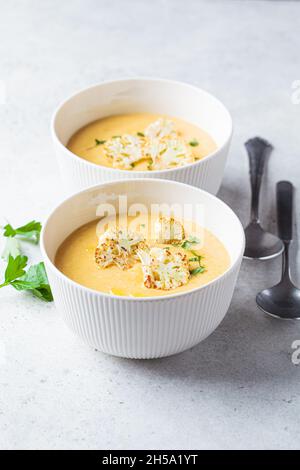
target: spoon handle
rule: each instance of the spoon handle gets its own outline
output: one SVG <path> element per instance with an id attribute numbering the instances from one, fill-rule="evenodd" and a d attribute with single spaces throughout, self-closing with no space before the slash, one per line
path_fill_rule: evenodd
<path id="1" fill-rule="evenodd" d="M 279 236 L 284 242 L 288 243 L 292 240 L 293 218 L 293 185 L 288 181 L 281 181 L 277 183 L 277 209 L 278 231 Z"/>
<path id="2" fill-rule="evenodd" d="M 259 218 L 258 212 L 259 202 L 259 196 L 262 176 L 263 174 L 265 162 L 273 147 L 270 143 L 263 139 L 259 137 L 255 137 L 247 141 L 245 144 L 249 159 L 250 178 L 251 188 L 251 220 L 258 222 Z"/>

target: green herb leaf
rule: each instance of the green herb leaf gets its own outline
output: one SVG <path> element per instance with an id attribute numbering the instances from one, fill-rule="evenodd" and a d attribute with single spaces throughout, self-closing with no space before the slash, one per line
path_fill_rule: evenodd
<path id="1" fill-rule="evenodd" d="M 194 276 L 200 273 L 203 273 L 205 271 L 205 267 L 201 266 L 198 267 L 194 269 L 189 273 L 193 276 Z"/>
<path id="2" fill-rule="evenodd" d="M 24 267 L 25 268 L 26 267 L 28 259 L 26 256 L 19 255 L 15 258 L 13 258 L 10 254 L 9 256 L 8 263 L 6 268 L 5 275 L 5 281 L 4 283 L 0 285 L 0 287 L 2 287 L 9 284 L 16 279 L 24 275 L 25 273 Z"/>
<path id="3" fill-rule="evenodd" d="M 40 234 L 41 230 L 41 223 L 34 220 L 22 226 L 15 229 L 9 224 L 8 223 L 5 227 L 4 225 L 4 231 L 3 235 L 6 237 L 10 237 L 19 236 L 25 239 L 30 240 L 37 244 L 39 241 Z"/>
<path id="4" fill-rule="evenodd" d="M 112 136 L 113 139 L 117 138 L 121 138 L 121 135 L 116 135 Z"/>
<path id="5" fill-rule="evenodd" d="M 141 137 L 145 137 L 145 134 L 142 132 L 137 132 L 137 136 Z"/>
<path id="6" fill-rule="evenodd" d="M 193 147 L 195 147 L 199 145 L 199 142 L 195 139 L 193 139 L 193 140 L 189 142 L 189 145 Z"/>
<path id="7" fill-rule="evenodd" d="M 193 246 L 193 245 L 201 243 L 200 242 L 200 241 L 197 237 L 191 236 L 189 238 L 184 241 L 181 245 L 181 247 L 187 250 L 190 250 Z"/>
<path id="8" fill-rule="evenodd" d="M 103 140 L 95 139 L 95 146 L 101 145 L 105 144 L 106 140 Z"/>
<path id="9" fill-rule="evenodd" d="M 195 257 L 197 256 L 189 258 L 189 262 L 199 262 L 199 257 Z"/>
<path id="10" fill-rule="evenodd" d="M 203 256 L 199 255 L 196 251 L 190 250 L 192 254 L 196 257 L 200 264 L 200 262 Z"/>
<path id="11" fill-rule="evenodd" d="M 52 301 L 53 297 L 43 262 L 37 264 L 30 267 L 26 273 L 25 269 L 28 259 L 26 256 L 19 255 L 14 258 L 10 255 L 9 255 L 7 267 L 5 273 L 5 281 L 0 286 L 0 288 L 5 286 L 10 285 L 17 290 L 28 290 L 35 296 L 45 301 Z"/>
<path id="12" fill-rule="evenodd" d="M 8 237 L 14 237 L 16 234 L 16 232 L 10 224 L 8 224 L 4 226 L 4 231 L 3 236 Z"/>
<path id="13" fill-rule="evenodd" d="M 28 270 L 22 277 L 15 281 L 11 284 L 15 289 L 20 290 L 29 290 L 35 296 L 45 301 L 49 302 L 53 300 L 53 296 L 51 290 L 45 268 L 43 261 L 38 264 L 31 266 Z"/>
<path id="14" fill-rule="evenodd" d="M 19 242 L 16 238 L 12 237 L 7 237 L 6 240 L 6 242 L 4 250 L 2 254 L 2 258 L 7 261 L 8 261 L 10 255 L 14 258 L 15 258 L 22 253 L 21 252 Z"/>

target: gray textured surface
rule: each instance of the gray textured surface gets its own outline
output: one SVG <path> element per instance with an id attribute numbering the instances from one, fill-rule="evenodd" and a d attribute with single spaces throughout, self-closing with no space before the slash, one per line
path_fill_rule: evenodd
<path id="1" fill-rule="evenodd" d="M 291 179 L 295 185 L 299 184 L 300 137 L 299 133 L 300 105 L 291 104 L 291 83 L 299 77 L 300 25 L 300 3 L 295 2 L 163 0 L 143 1 L 91 0 L 2 2 L 0 21 L 0 79 L 6 88 L 6 102 L 0 106 L 1 171 L 0 176 L 0 215 L 18 224 L 33 218 L 44 218 L 49 210 L 60 198 L 59 176 L 52 150 L 49 128 L 50 114 L 61 99 L 80 88 L 105 79 L 142 75 L 180 79 L 199 85 L 220 97 L 231 110 L 235 124 L 235 134 L 220 196 L 233 207 L 245 224 L 248 214 L 248 169 L 243 144 L 248 137 L 258 134 L 268 138 L 275 146 L 264 183 L 262 217 L 266 227 L 274 230 L 274 183 L 281 178 Z M 211 337 L 190 351 L 164 360 L 138 362 L 107 357 L 84 346 L 63 324 L 54 306 L 41 303 L 8 288 L 0 290 L 0 448 L 172 448 L 298 448 L 300 431 L 299 368 L 291 363 L 291 343 L 300 337 L 300 323 L 282 323 L 266 317 L 257 310 L 254 299 L 257 290 L 278 280 L 280 264 L 278 260 L 265 263 L 244 262 L 232 304 L 224 321 Z M 31 250 L 38 260 L 39 254 Z"/>

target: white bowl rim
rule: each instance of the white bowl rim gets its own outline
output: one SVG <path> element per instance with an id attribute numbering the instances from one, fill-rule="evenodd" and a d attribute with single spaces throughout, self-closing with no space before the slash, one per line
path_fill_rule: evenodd
<path id="1" fill-rule="evenodd" d="M 160 82 L 179 85 L 196 90 L 200 91 L 214 100 L 223 108 L 228 118 L 230 129 L 228 136 L 223 144 L 214 151 L 201 159 L 192 163 L 188 163 L 180 167 L 171 168 L 159 170 L 151 170 L 151 174 L 158 174 L 172 172 L 176 172 L 188 167 L 199 165 L 208 159 L 212 158 L 226 147 L 230 141 L 233 133 L 233 123 L 231 115 L 227 108 L 219 99 L 209 92 L 201 88 L 186 82 L 168 79 L 148 77 L 131 77 L 119 79 L 103 81 L 80 89 L 70 95 L 57 106 L 51 118 L 51 133 L 54 140 L 61 148 L 65 150 L 67 155 L 77 161 L 80 159 L 81 163 L 98 169 L 101 168 L 101 171 L 105 171 L 110 172 L 110 171 L 121 172 L 128 175 L 133 174 L 141 175 L 141 178 L 149 174 L 149 171 L 130 170 L 126 170 L 110 167 L 108 167 L 91 162 L 79 156 L 72 152 L 61 142 L 56 133 L 55 126 L 56 117 L 58 113 L 64 105 L 78 95 L 88 90 L 104 85 L 128 81 L 136 82 L 141 81 Z"/>
<path id="2" fill-rule="evenodd" d="M 51 211 L 43 224 L 40 240 L 40 247 L 42 255 L 52 267 L 57 275 L 66 281 L 75 286 L 93 294 L 110 298 L 121 299 L 137 302 L 151 301 L 156 300 L 167 301 L 173 298 L 189 295 L 196 292 L 204 289 L 220 280 L 234 270 L 239 261 L 243 256 L 245 245 L 245 237 L 243 227 L 238 217 L 235 213 L 225 202 L 208 192 L 202 189 L 184 183 L 166 179 L 139 178 L 134 180 L 130 179 L 120 180 L 119 179 L 109 182 L 99 183 L 74 193 L 66 198 L 53 209 Z M 241 248 L 235 262 L 231 262 L 229 267 L 220 275 L 203 285 L 184 292 L 169 294 L 158 296 L 139 297 L 118 295 L 99 291 L 85 286 L 71 279 L 58 269 L 48 256 L 44 243 L 44 234 L 47 224 L 54 213 L 68 201 L 74 197 L 87 192 L 103 187 L 108 187 L 117 184 L 122 184 L 140 182 L 160 182 L 168 184 L 180 185 L 186 187 L 191 188 L 200 193 L 204 193 L 213 199 L 215 199 L 230 212 L 237 221 L 240 227 L 241 237 Z"/>

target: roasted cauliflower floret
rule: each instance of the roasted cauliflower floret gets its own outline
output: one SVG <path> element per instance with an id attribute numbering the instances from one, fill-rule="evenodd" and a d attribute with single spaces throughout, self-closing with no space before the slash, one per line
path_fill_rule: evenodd
<path id="1" fill-rule="evenodd" d="M 185 234 L 183 225 L 172 217 L 161 216 L 155 223 L 154 229 L 155 233 L 155 237 L 158 242 L 163 244 L 167 243 L 180 242 L 185 238 Z"/>
<path id="2" fill-rule="evenodd" d="M 143 236 L 140 234 L 120 229 L 110 229 L 102 234 L 99 239 L 98 245 L 95 251 L 95 261 L 100 267 L 105 268 L 115 264 L 122 269 L 127 269 L 133 266 L 134 263 L 139 260 L 137 253 L 138 250 L 147 250 L 148 247 Z"/>
<path id="3" fill-rule="evenodd" d="M 133 135 L 126 134 L 124 135 L 115 137 L 107 141 L 104 146 L 105 151 L 108 158 L 112 159 L 113 165 L 114 167 L 128 170 L 133 168 L 134 164 L 143 158 L 143 149 L 142 147 L 143 139 Z"/>
<path id="4" fill-rule="evenodd" d="M 185 142 L 177 138 L 170 139 L 165 139 L 164 141 L 160 141 L 156 139 L 150 141 L 145 144 L 144 150 L 145 154 L 145 158 L 151 158 L 151 169 L 156 170 L 181 166 L 194 162 L 194 158 L 190 150 L 185 143 Z"/>
<path id="5" fill-rule="evenodd" d="M 156 164 L 156 169 L 169 168 L 173 166 L 182 166 L 193 162 L 194 158 L 190 150 L 186 144 L 182 139 L 176 138 L 166 139 L 164 143 L 164 148 L 157 159 Z"/>
<path id="6" fill-rule="evenodd" d="M 159 119 L 148 125 L 144 133 L 147 138 L 152 139 L 161 139 L 166 137 L 167 136 L 176 136 L 175 128 L 174 123 L 173 121 L 167 119 L 159 118 Z"/>
<path id="7" fill-rule="evenodd" d="M 144 154 L 151 159 L 151 169 L 156 170 L 173 167 L 174 166 L 181 166 L 194 161 L 194 158 L 190 150 L 182 138 L 181 139 L 175 129 L 174 122 L 166 119 L 159 119 L 152 123 L 146 128 L 145 133 L 146 140 L 144 144 Z"/>
<path id="8" fill-rule="evenodd" d="M 174 289 L 189 282 L 190 274 L 188 267 L 188 263 L 186 255 L 178 251 L 171 252 L 169 248 L 162 248 L 154 247 L 147 251 L 139 249 L 137 252 L 142 264 L 143 278 L 145 287 L 150 288 L 167 290 Z"/>
<path id="9" fill-rule="evenodd" d="M 136 135 L 126 134 L 119 136 L 115 136 L 105 142 L 104 146 L 105 154 L 112 162 L 113 167 L 128 170 L 132 169 L 137 163 L 143 160 L 148 161 L 148 168 L 152 170 L 157 170 L 181 166 L 194 161 L 194 158 L 190 148 L 175 129 L 175 123 L 171 120 L 161 118 L 148 125 L 144 132 L 140 132 Z"/>

